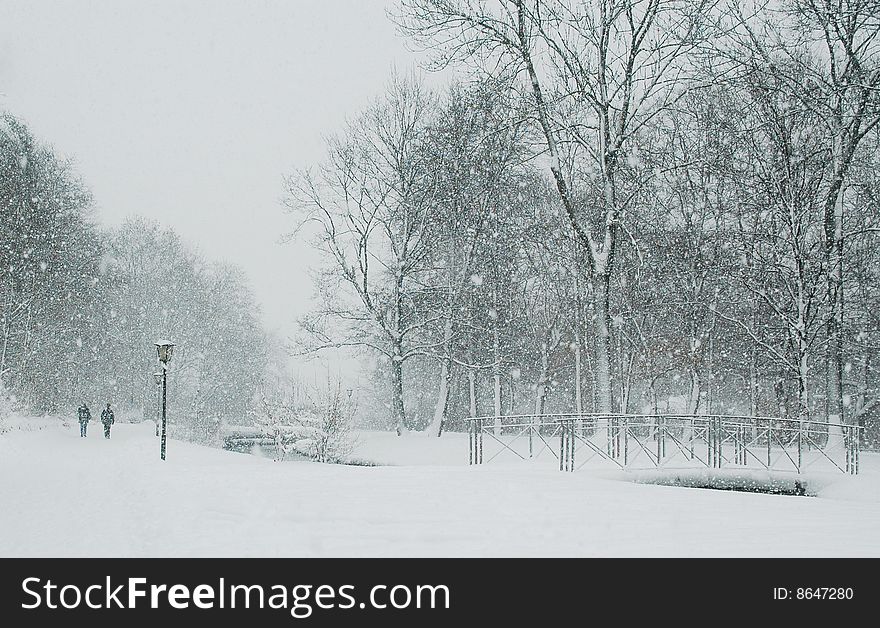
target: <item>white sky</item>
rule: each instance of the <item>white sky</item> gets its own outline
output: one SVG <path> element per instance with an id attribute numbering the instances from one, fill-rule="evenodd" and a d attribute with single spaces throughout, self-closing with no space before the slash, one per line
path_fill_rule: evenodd
<path id="1" fill-rule="evenodd" d="M 106 0 L 94 1 L 0 0 L 0 106 L 25 119 L 37 136 L 76 161 L 77 170 L 94 194 L 99 222 L 114 226 L 133 213 L 151 217 L 172 227 L 210 259 L 232 261 L 247 270 L 268 327 L 290 334 L 296 317 L 306 311 L 313 290 L 307 271 L 316 254 L 303 243 L 279 245 L 278 238 L 294 224 L 281 208 L 282 178 L 296 167 L 312 165 L 323 157 L 322 136 L 332 133 L 382 91 L 393 67 L 407 72 L 417 61 L 385 15 L 385 0 L 161 0 Z"/>

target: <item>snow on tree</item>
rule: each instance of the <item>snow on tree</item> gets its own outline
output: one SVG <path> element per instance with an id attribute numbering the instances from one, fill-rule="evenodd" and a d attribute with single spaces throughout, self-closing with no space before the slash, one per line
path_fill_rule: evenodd
<path id="1" fill-rule="evenodd" d="M 319 462 L 328 463 L 342 463 L 347 461 L 356 443 L 353 433 L 355 415 L 357 408 L 352 389 L 344 389 L 339 381 L 328 378 L 325 388 L 304 395 L 289 379 L 264 382 L 257 394 L 251 415 L 253 422 L 265 437 L 271 439 L 275 461 L 283 460 L 286 454 L 299 453 Z"/>

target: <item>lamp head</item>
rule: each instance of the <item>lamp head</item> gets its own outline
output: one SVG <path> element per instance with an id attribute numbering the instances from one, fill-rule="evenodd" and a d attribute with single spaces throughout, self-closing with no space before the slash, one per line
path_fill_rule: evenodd
<path id="1" fill-rule="evenodd" d="M 158 358 L 161 363 L 165 365 L 171 360 L 175 344 L 167 341 L 165 341 L 155 343 L 156 349 L 157 347 Z"/>

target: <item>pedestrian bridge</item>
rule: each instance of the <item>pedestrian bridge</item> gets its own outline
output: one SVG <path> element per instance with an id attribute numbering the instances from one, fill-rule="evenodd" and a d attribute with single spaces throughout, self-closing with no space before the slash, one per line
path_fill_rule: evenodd
<path id="1" fill-rule="evenodd" d="M 474 417 L 467 419 L 469 439 L 469 464 L 474 465 L 496 461 L 535 460 L 555 463 L 561 471 L 574 471 L 586 466 L 625 469 L 735 468 L 795 472 L 836 472 L 855 474 L 859 472 L 861 430 L 859 426 L 823 421 L 724 415 L 628 414 L 558 414 L 554 415 L 523 415 Z"/>

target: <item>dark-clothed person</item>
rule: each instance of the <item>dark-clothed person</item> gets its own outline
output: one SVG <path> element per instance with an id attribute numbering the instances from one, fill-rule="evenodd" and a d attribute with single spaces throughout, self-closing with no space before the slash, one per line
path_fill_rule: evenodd
<path id="1" fill-rule="evenodd" d="M 110 433 L 111 427 L 115 420 L 114 414 L 109 403 L 107 403 L 106 408 L 102 412 L 101 417 L 101 421 L 104 427 L 104 435 L 106 439 L 110 439 Z"/>
<path id="2" fill-rule="evenodd" d="M 80 427 L 80 431 L 81 437 L 87 437 L 87 430 L 88 424 L 91 418 L 90 410 L 85 402 L 78 408 L 78 419 Z"/>

